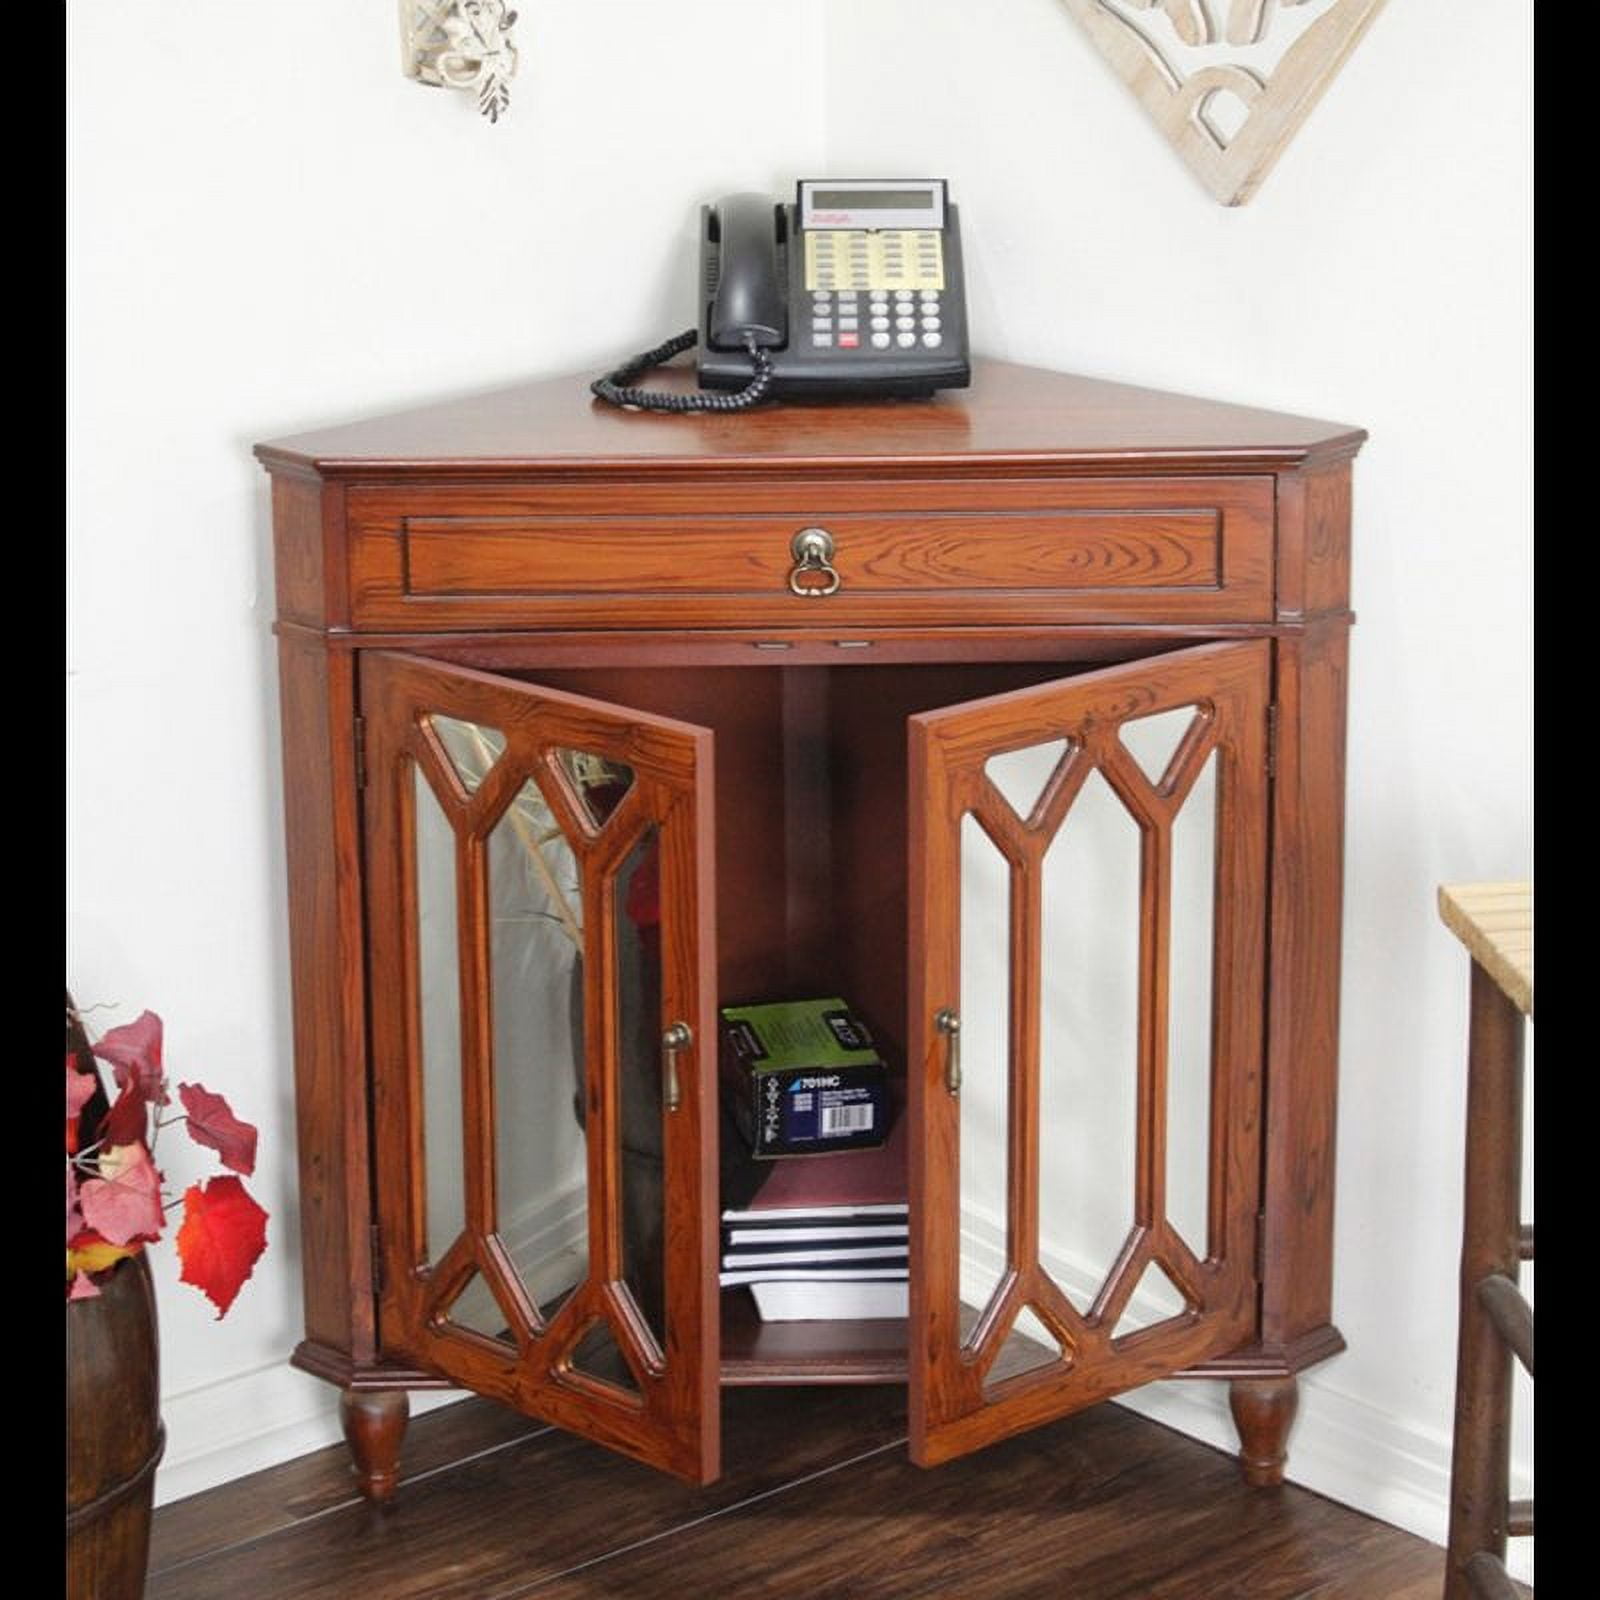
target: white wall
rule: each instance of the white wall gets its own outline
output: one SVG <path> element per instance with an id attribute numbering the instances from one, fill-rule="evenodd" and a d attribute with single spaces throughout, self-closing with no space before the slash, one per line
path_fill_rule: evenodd
<path id="1" fill-rule="evenodd" d="M 981 347 L 1007 358 L 1355 423 L 1372 435 L 1355 465 L 1354 586 L 1335 1312 L 1351 1348 L 1307 1377 L 1289 1465 L 1292 1479 L 1442 1540 L 1453 1387 L 1467 961 L 1433 910 L 1438 882 L 1531 876 L 1531 8 L 1492 5 L 1387 7 L 1252 202 L 1223 209 L 1189 175 L 1057 0 L 840 5 L 829 35 L 827 146 L 836 171 L 942 173 L 961 203 L 972 321 Z M 1220 1388 L 1166 1384 L 1135 1403 L 1208 1438 L 1229 1438 Z M 1519 1386 L 1518 1472 L 1531 1472 L 1528 1387 Z M 891 91 L 899 74 L 917 85 L 915 99 Z"/>
<path id="2" fill-rule="evenodd" d="M 154 0 L 77 0 L 70 10 L 69 980 L 80 999 L 163 1013 L 173 1071 L 225 1093 L 263 1128 L 256 1193 L 273 1214 L 270 1253 L 222 1325 L 157 1249 L 169 1454 L 157 1490 L 167 1500 L 335 1437 L 331 1390 L 281 1365 L 298 1332 L 287 989 L 265 482 L 248 455 L 252 440 L 531 376 L 598 368 L 688 322 L 693 206 L 725 188 L 773 189 L 808 172 L 945 174 L 962 206 L 976 347 L 1002 357 L 1358 423 L 1373 435 L 1357 464 L 1344 1031 L 1335 1308 L 1352 1348 L 1308 1378 L 1290 1476 L 1434 1537 L 1442 1536 L 1454 1338 L 1466 966 L 1432 910 L 1437 882 L 1530 873 L 1531 11 L 1509 5 L 1388 7 L 1250 205 L 1219 208 L 1181 166 L 1057 1 L 861 0 L 762 5 L 753 0 L 550 0 L 524 8 L 511 114 L 490 128 L 460 99 L 401 78 L 393 5 L 220 4 L 202 29 Z M 1204 1437 L 1225 1436 L 1218 1390 L 1170 1385 L 1141 1402 Z M 753 83 L 730 110 L 699 93 L 714 41 L 736 30 L 748 45 L 726 70 Z"/>
<path id="3" fill-rule="evenodd" d="M 779 188 L 822 161 L 821 2 L 753 8 L 744 0 L 540 0 L 516 27 L 523 54 L 509 116 L 490 127 L 465 98 L 402 78 L 395 0 L 331 6 L 316 0 L 223 0 L 200 25 L 162 0 L 75 0 L 69 11 L 69 982 L 80 1002 L 120 1004 L 89 1019 L 102 1028 L 150 1006 L 166 1018 L 170 1070 L 222 1093 L 261 1128 L 260 1167 L 248 1186 L 271 1214 L 268 1253 L 224 1322 L 177 1276 L 170 1241 L 156 1249 L 168 1449 L 157 1496 L 168 1500 L 338 1437 L 333 1389 L 283 1365 L 301 1334 L 267 481 L 249 454 L 254 440 L 561 370 L 599 370 L 691 322 L 696 203 L 712 188 Z M 765 61 L 760 122 L 680 89 L 701 79 L 710 42 L 732 35 Z M 178 1137 L 161 1148 L 174 1183 L 212 1171 Z"/>

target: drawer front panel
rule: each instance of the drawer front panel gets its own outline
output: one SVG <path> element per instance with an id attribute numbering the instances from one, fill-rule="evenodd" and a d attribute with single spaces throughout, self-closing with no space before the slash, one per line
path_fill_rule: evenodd
<path id="1" fill-rule="evenodd" d="M 350 492 L 352 621 L 360 628 L 470 628 L 532 626 L 799 626 L 873 624 L 1218 621 L 1268 620 L 1272 611 L 1272 482 L 1267 477 L 1144 481 L 752 486 L 695 495 L 686 485 L 628 495 L 558 486 L 543 490 L 389 490 L 359 487 Z M 822 527 L 832 537 L 837 589 L 823 597 L 792 592 L 793 536 L 806 527 Z"/>

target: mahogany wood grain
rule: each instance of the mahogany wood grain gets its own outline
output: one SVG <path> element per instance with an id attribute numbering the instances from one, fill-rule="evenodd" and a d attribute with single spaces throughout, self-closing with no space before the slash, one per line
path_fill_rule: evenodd
<path id="1" fill-rule="evenodd" d="M 313 635 L 285 629 L 279 639 L 280 717 L 286 779 L 283 792 L 287 872 L 304 1323 L 308 1341 L 341 1353 L 359 1365 L 376 1359 L 376 1319 L 370 1245 L 371 1207 L 366 1076 L 349 1065 L 366 1060 L 361 852 L 356 791 L 354 661 L 321 650 Z"/>
<path id="2" fill-rule="evenodd" d="M 788 680 L 752 650 L 753 669 L 739 672 L 669 672 L 633 665 L 511 668 L 529 683 L 633 708 L 708 729 L 713 735 L 717 773 L 715 823 L 717 879 L 717 993 L 722 1004 L 765 998 L 782 989 L 791 960 L 783 917 L 773 915 L 792 902 L 771 890 L 775 854 L 785 862 L 806 852 L 810 835 L 790 818 L 791 798 L 785 756 L 788 722 L 785 707 L 793 692 Z"/>
<path id="3" fill-rule="evenodd" d="M 363 1497 L 377 1505 L 390 1500 L 398 1483 L 401 1447 L 409 1416 L 409 1402 L 404 1390 L 360 1391 L 347 1390 L 341 1396 L 340 1413 L 342 1428 L 351 1454 L 358 1487 Z"/>
<path id="4" fill-rule="evenodd" d="M 357 624 L 364 628 L 526 626 L 809 624 L 816 612 L 839 624 L 933 621 L 977 615 L 990 622 L 1266 620 L 1272 613 L 1272 479 L 1263 477 L 1201 480 L 896 483 L 876 487 L 820 482 L 703 487 L 697 495 L 614 487 L 600 516 L 570 487 L 480 490 L 464 515 L 461 492 L 434 491 L 431 516 L 427 491 L 352 490 L 351 578 Z M 839 590 L 822 600 L 797 597 L 790 589 L 792 535 L 807 525 L 823 525 L 835 538 Z M 677 499 L 684 508 L 664 514 L 660 502 Z M 861 509 L 875 498 L 886 502 L 876 515 Z"/>
<path id="5" fill-rule="evenodd" d="M 1285 470 L 1315 458 L 1348 457 L 1366 436 L 1349 426 L 980 358 L 973 363 L 972 386 L 921 402 L 778 404 L 735 415 L 638 416 L 595 402 L 587 391 L 592 372 L 534 381 L 257 445 L 256 455 L 273 470 L 296 469 L 352 480 L 392 477 L 468 481 L 524 472 L 535 458 L 550 475 L 658 473 L 664 477 L 712 468 L 721 476 L 757 476 L 797 465 L 872 475 L 914 461 L 919 470 L 969 470 L 974 462 L 1026 472 L 1046 461 L 1074 471 L 1147 475 L 1151 472 Z M 662 379 L 692 387 L 689 372 Z"/>
<path id="6" fill-rule="evenodd" d="M 1238 726 L 1222 803 L 1269 794 L 1271 819 L 1221 830 L 1218 869 L 1228 931 L 1215 950 L 1218 1078 L 1212 1112 L 1212 1237 L 1203 1262 L 1163 1223 L 1165 840 L 1177 803 L 1119 767 L 1103 727 L 1094 735 L 1144 831 L 1138 1222 L 1096 1315 L 1115 1318 L 1144 1262 L 1158 1259 L 1194 1309 L 1122 1342 L 1090 1329 L 1031 1260 L 984 1336 L 998 1366 L 1008 1320 L 1026 1299 L 1073 1345 L 1078 1402 L 1166 1372 L 1276 1384 L 1343 1346 L 1331 1319 L 1331 1247 L 1351 459 L 1364 437 L 1358 429 L 993 362 L 978 362 L 972 388 L 918 403 L 770 406 L 740 417 L 637 417 L 591 403 L 584 380 L 554 379 L 258 446 L 274 484 L 307 1336 L 294 1360 L 359 1395 L 459 1380 L 695 1477 L 714 1472 L 718 1380 L 767 1383 L 785 1375 L 766 1330 L 719 1372 L 714 1069 L 699 1053 L 681 1064 L 693 1085 L 667 1176 L 668 1341 L 658 1352 L 605 1271 L 618 1260 L 613 1031 L 607 1010 L 590 999 L 591 1235 L 601 1273 L 546 1330 L 503 1284 L 511 1341 L 443 1333 L 432 1323 L 473 1270 L 496 1276 L 490 1148 L 494 1134 L 481 963 L 463 962 L 469 1230 L 431 1264 L 418 1255 L 415 1019 L 409 972 L 406 799 L 358 799 L 357 680 L 385 769 L 404 751 L 446 795 L 451 780 L 419 734 L 397 744 L 401 679 L 458 662 L 464 709 L 557 703 L 538 683 L 625 689 L 563 728 L 652 771 L 632 803 L 661 829 L 671 942 L 665 1008 L 714 1040 L 716 1005 L 777 984 L 819 984 L 832 963 L 895 1051 L 909 1051 L 913 1106 L 938 1075 L 927 993 L 905 982 L 907 947 L 921 949 L 942 912 L 923 889 L 954 882 L 947 850 L 905 846 L 906 719 L 1109 662 L 1131 687 L 1116 723 L 1194 646 L 1254 651 L 1276 715 L 1275 776 L 1261 727 Z M 606 1320 L 649 1400 L 630 1411 L 558 1378 L 564 1339 L 589 1318 Z M 481 829 L 506 780 L 491 778 L 481 794 L 447 803 L 462 866 L 461 925 L 482 942 Z M 833 521 L 842 589 L 824 601 L 787 592 L 791 529 Z M 1014 1104 L 1012 1237 L 1033 1250 L 1037 1124 L 1026 1072 Z M 945 1308 L 923 1332 L 948 1353 L 964 1336 L 954 1299 L 921 1283 L 956 1247 L 923 1217 L 914 1254 L 913 1306 Z M 1004 1381 L 1006 1431 L 1053 1415 L 1058 1373 Z M 950 1136 L 931 1125 L 912 1165 L 917 1210 L 955 1172 Z M 1014 897 L 1018 1011 L 1032 1010 L 1038 896 Z M 1036 874 L 1042 850 L 1025 825 L 990 808 L 1019 872 Z M 944 1446 L 968 1449 L 998 1435 L 988 1403 L 967 1411 Z M 982 802 L 982 784 L 944 791 L 924 773 L 909 792 L 925 808 Z M 598 845 L 581 849 L 588 888 L 605 907 L 616 862 Z M 398 647 L 435 663 L 368 674 L 357 658 Z M 371 1256 L 379 1223 L 387 1278 L 380 1340 Z M 687 742 L 675 748 L 660 724 L 692 704 Z M 607 970 L 603 942 L 585 952 L 591 981 Z M 880 1358 L 862 1334 L 855 1376 Z M 1038 1039 L 1024 1029 L 1016 1056 L 1032 1064 Z M 1255 1284 L 1256 1185 L 1264 1243 Z M 791 1377 L 826 1375 L 798 1355 Z"/>
<path id="7" fill-rule="evenodd" d="M 1350 476 L 1346 466 L 1327 463 L 1283 476 L 1279 481 L 1276 580 L 1278 617 L 1295 621 L 1341 613 L 1348 607 L 1350 590 L 1350 524 L 1353 504 Z"/>
<path id="8" fill-rule="evenodd" d="M 962 626 L 853 629 L 825 628 L 666 630 L 543 630 L 525 633 L 504 632 L 331 634 L 321 640 L 330 652 L 353 653 L 372 648 L 410 651 L 487 670 L 641 667 L 839 666 L 900 663 L 1066 662 L 1084 663 L 1152 656 L 1190 644 L 1222 640 L 1287 636 L 1298 629 L 1267 623 L 1076 628 Z"/>
<path id="9" fill-rule="evenodd" d="M 728 1387 L 806 1384 L 905 1384 L 907 1373 L 907 1323 L 902 1319 L 876 1319 L 860 1321 L 762 1322 L 747 1289 L 731 1288 L 722 1292 L 722 1384 Z"/>
<path id="10" fill-rule="evenodd" d="M 715 1298 L 716 1239 L 714 897 L 710 843 L 714 798 L 710 734 L 687 724 L 416 658 L 376 652 L 363 661 L 362 690 L 370 725 L 367 819 L 373 981 L 399 1000 L 373 1016 L 374 1099 L 379 1140 L 392 1157 L 379 1173 L 379 1211 L 384 1220 L 383 1338 L 385 1350 L 684 1476 L 705 1482 L 716 1475 L 717 1304 Z M 493 1073 L 483 842 L 523 783 L 538 781 L 577 859 L 584 886 L 585 1088 L 589 1262 L 587 1277 L 547 1321 L 540 1318 L 495 1246 Z M 620 1081 L 614 1007 L 612 883 L 626 849 L 647 823 L 659 829 L 663 1018 L 689 1020 L 695 1043 L 679 1057 L 684 1103 L 662 1117 L 667 1275 L 665 1351 L 657 1350 L 621 1288 Z M 465 1122 L 466 1232 L 455 1241 L 427 1239 L 413 800 L 413 765 L 421 766 L 456 837 L 463 1117 Z M 547 777 L 550 751 L 584 750 L 627 764 L 635 782 L 601 831 Z M 500 730 L 506 750 L 470 796 L 450 773 L 423 725 L 432 712 Z M 509 1343 L 450 1323 L 447 1311 L 476 1270 L 513 1322 Z M 586 1376 L 571 1360 L 577 1344 L 594 1323 L 606 1324 L 638 1387 L 631 1393 Z"/>
<path id="11" fill-rule="evenodd" d="M 913 1459 L 930 1466 L 1239 1345 L 1254 1326 L 1256 1296 L 1255 1225 L 1260 1155 L 1260 1014 L 1267 851 L 1265 743 L 1269 647 L 1261 642 L 1200 647 L 911 718 L 911 1068 L 912 1346 L 910 1409 Z M 1142 824 L 1141 962 L 1135 1227 L 1113 1273 L 1086 1315 L 1077 1312 L 1040 1264 L 1038 1242 L 1040 882 L 1044 855 L 1091 766 L 1100 770 Z M 945 1085 L 945 1042 L 931 1024 L 935 1014 L 959 1000 L 960 825 L 970 812 L 1011 862 L 1012 897 L 1007 1269 L 998 1298 L 969 1333 L 959 1312 L 960 1167 L 959 1100 Z M 1194 1258 L 1164 1217 L 1167 835 L 1182 798 L 1212 750 L 1219 752 L 1209 1245 L 1204 1263 Z M 1071 749 L 1024 823 L 996 792 L 983 769 L 992 755 L 1065 737 Z M 1185 704 L 1203 711 L 1156 790 L 1128 756 L 1117 734 L 1125 721 Z M 990 1366 L 1021 1308 L 1031 1305 L 1061 1342 L 1064 1362 L 997 1383 Z M 1188 1312 L 1119 1339 L 1115 1330 L 1128 1297 L 1152 1260 L 1184 1291 Z"/>
<path id="12" fill-rule="evenodd" d="M 1258 1487 L 1282 1484 L 1287 1460 L 1287 1439 L 1298 1408 L 1298 1383 L 1293 1377 L 1274 1380 L 1235 1380 L 1229 1387 L 1230 1409 L 1241 1440 L 1241 1465 L 1246 1482 Z"/>
<path id="13" fill-rule="evenodd" d="M 1268 945 L 1261 1340 L 1267 1347 L 1288 1346 L 1332 1325 L 1332 1253 L 1337 1091 L 1348 623 L 1341 617 L 1308 625 L 1303 635 L 1280 640 L 1275 648 L 1275 747 L 1272 810 L 1273 860 Z"/>
<path id="14" fill-rule="evenodd" d="M 343 588 L 344 574 L 342 531 L 345 495 L 342 486 L 325 485 L 318 480 L 280 474 L 272 483 L 275 578 L 279 619 L 317 627 L 340 616 L 335 593 Z"/>

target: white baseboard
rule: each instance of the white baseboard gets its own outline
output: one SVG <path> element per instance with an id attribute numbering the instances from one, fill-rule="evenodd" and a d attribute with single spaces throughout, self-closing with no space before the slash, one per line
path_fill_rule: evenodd
<path id="1" fill-rule="evenodd" d="M 1288 1481 L 1443 1546 L 1448 1526 L 1450 1435 L 1389 1413 L 1339 1388 L 1337 1356 L 1301 1377 L 1299 1412 L 1289 1442 Z M 337 1389 L 282 1362 L 272 1364 L 163 1399 L 168 1446 L 156 1480 L 156 1504 L 168 1503 L 342 1440 Z M 1189 1380 L 1152 1384 L 1119 1397 L 1117 1403 L 1231 1455 L 1238 1450 L 1224 1383 Z M 565 1200 L 530 1218 L 517 1231 L 524 1261 L 549 1260 L 574 1247 L 575 1213 Z M 998 1229 L 979 1222 L 962 1231 L 962 1280 L 993 1283 L 1003 1260 Z M 1059 1252 L 1044 1251 L 1045 1266 L 1081 1304 L 1093 1291 L 1092 1275 Z M 1532 1583 L 1534 1569 L 1532 1540 L 1518 1539 L 1509 1543 L 1506 1564 L 1513 1577 Z M 421 1391 L 412 1395 L 412 1414 L 419 1415 L 464 1398 L 460 1391 Z M 1531 1481 L 1514 1470 L 1512 1494 L 1532 1498 Z"/>
<path id="2" fill-rule="evenodd" d="M 163 1398 L 162 1413 L 168 1444 L 156 1477 L 155 1504 L 162 1505 L 342 1441 L 338 1388 L 289 1366 L 284 1359 Z M 545 1298 L 582 1276 L 586 1219 L 582 1186 L 561 1194 L 543 1206 L 530 1206 L 508 1218 L 504 1239 L 537 1300 Z M 414 1391 L 409 1399 L 413 1418 L 465 1397 L 461 1391 Z"/>
<path id="3" fill-rule="evenodd" d="M 167 1432 L 166 1450 L 156 1476 L 155 1504 L 162 1505 L 342 1441 L 338 1388 L 291 1367 L 284 1360 L 162 1399 L 162 1416 Z M 458 1391 L 418 1391 L 411 1395 L 411 1413 L 414 1417 L 465 1397 Z"/>
<path id="4" fill-rule="evenodd" d="M 1300 1379 L 1298 1413 L 1289 1439 L 1288 1481 L 1442 1546 L 1448 1534 L 1451 1435 L 1397 1416 L 1343 1391 L 1338 1384 L 1338 1357 L 1311 1370 Z M 1119 1404 L 1232 1455 L 1239 1442 L 1228 1407 L 1226 1383 L 1201 1380 L 1176 1380 L 1148 1385 L 1116 1398 Z M 1003 1233 L 995 1222 L 967 1215 L 961 1236 L 962 1283 L 993 1284 L 1004 1264 Z M 1086 1304 L 1098 1287 L 1098 1277 L 1067 1255 L 1041 1247 L 1041 1262 L 1077 1304 Z M 1533 1544 L 1528 1538 L 1509 1541 L 1506 1568 L 1519 1581 L 1533 1582 Z M 1513 1468 L 1512 1496 L 1532 1498 L 1532 1482 Z"/>

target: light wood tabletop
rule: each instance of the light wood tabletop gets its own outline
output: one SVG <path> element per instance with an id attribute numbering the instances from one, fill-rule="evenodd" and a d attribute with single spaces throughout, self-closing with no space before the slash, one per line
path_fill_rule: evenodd
<path id="1" fill-rule="evenodd" d="M 1526 1017 L 1533 1018 L 1533 922 L 1531 881 L 1440 885 L 1437 902 L 1442 920 L 1466 947 L 1473 958 Z"/>

